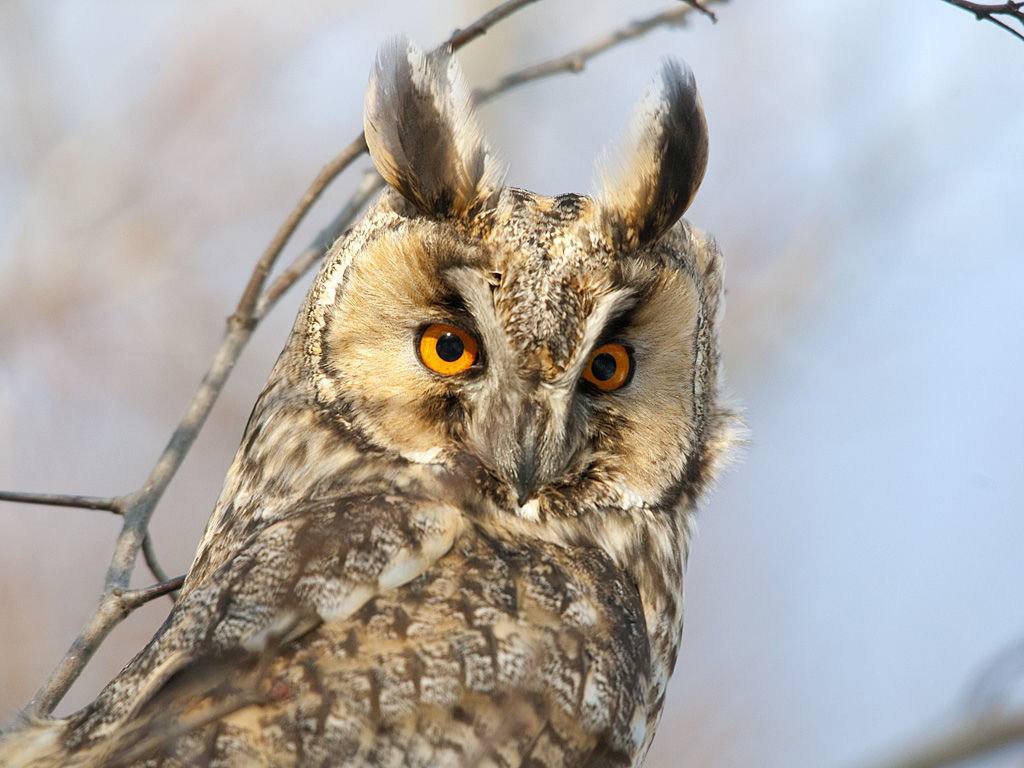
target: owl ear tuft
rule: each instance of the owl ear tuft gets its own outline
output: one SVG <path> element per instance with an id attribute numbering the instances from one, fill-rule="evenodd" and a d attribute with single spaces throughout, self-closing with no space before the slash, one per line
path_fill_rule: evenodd
<path id="1" fill-rule="evenodd" d="M 387 183 L 426 215 L 455 218 L 471 217 L 482 210 L 493 207 L 501 190 L 504 171 L 481 137 L 459 67 L 446 48 L 426 53 L 400 36 L 382 46 L 370 79 L 365 101 L 364 126 L 367 144 L 375 166 Z"/>
<path id="2" fill-rule="evenodd" d="M 636 107 L 626 140 L 611 163 L 607 158 L 599 166 L 600 190 L 598 204 L 604 229 L 620 248 L 636 249 L 653 242 L 678 221 L 691 203 L 702 180 L 707 163 L 708 137 L 704 112 L 693 74 L 685 65 L 669 60 L 664 64 L 659 81 L 655 82 Z"/>

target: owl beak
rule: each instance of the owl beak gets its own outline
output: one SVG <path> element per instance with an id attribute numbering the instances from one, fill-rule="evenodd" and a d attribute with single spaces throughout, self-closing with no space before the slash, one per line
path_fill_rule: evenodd
<path id="1" fill-rule="evenodd" d="M 561 443 L 552 441 L 550 426 L 552 422 L 550 405 L 544 402 L 528 401 L 510 404 L 515 414 L 512 418 L 502 419 L 496 424 L 493 415 L 487 422 L 480 453 L 493 457 L 490 465 L 494 473 L 506 486 L 516 500 L 519 507 L 523 507 L 559 471 L 558 457 Z"/>
<path id="2" fill-rule="evenodd" d="M 536 490 L 538 483 L 537 473 L 538 465 L 536 449 L 534 445 L 525 445 L 515 470 L 515 488 L 517 492 L 517 503 L 521 507 L 526 503 Z"/>
<path id="3" fill-rule="evenodd" d="M 548 473 L 543 470 L 544 459 L 543 455 L 545 431 L 549 420 L 549 412 L 537 402 L 531 402 L 523 410 L 519 421 L 518 438 L 518 450 L 512 469 L 513 485 L 517 493 L 518 506 L 522 507 L 534 494 L 539 486 L 547 480 Z"/>

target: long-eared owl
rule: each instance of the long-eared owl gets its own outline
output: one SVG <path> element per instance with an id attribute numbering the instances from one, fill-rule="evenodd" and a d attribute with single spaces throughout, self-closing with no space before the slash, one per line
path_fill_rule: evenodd
<path id="1" fill-rule="evenodd" d="M 690 71 L 669 61 L 637 109 L 629 136 L 593 198 L 570 193 L 550 198 L 503 185 L 503 171 L 482 139 L 453 58 L 396 40 L 382 48 L 368 86 L 364 122 L 370 156 L 389 187 L 360 221 L 331 247 L 252 415 L 176 605 L 156 635 L 90 705 L 67 719 L 32 723 L 0 745 L 0 764 L 35 766 L 634 766 L 642 763 L 659 720 L 682 629 L 683 574 L 696 500 L 727 448 L 734 416 L 720 401 L 717 338 L 724 266 L 715 245 L 681 218 L 703 178 L 708 131 Z"/>

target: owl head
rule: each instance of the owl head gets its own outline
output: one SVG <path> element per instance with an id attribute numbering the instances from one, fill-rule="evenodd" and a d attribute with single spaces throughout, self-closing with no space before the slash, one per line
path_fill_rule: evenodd
<path id="1" fill-rule="evenodd" d="M 580 518 L 609 509 L 673 509 L 695 498 L 725 445 L 730 413 L 718 403 L 717 323 L 722 289 L 722 260 L 713 243 L 680 219 L 698 189 L 707 161 L 707 131 L 702 107 L 691 72 L 669 61 L 638 107 L 625 146 L 605 165 L 598 194 L 546 197 L 503 185 L 503 169 L 481 136 L 454 58 L 445 50 L 425 53 L 402 39 L 383 47 L 370 78 L 364 117 L 366 140 L 374 165 L 390 187 L 362 220 L 334 244 L 306 301 L 265 402 L 300 402 L 317 414 L 309 432 L 330 431 L 318 444 L 318 466 L 332 449 L 343 456 L 345 482 L 356 482 L 351 454 L 393 462 L 396 474 L 413 466 L 435 473 L 463 502 L 495 514 L 534 520 Z"/>

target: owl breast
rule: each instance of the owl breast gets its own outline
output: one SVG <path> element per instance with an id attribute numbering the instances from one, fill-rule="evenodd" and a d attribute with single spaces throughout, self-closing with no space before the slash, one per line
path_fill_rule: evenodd
<path id="1" fill-rule="evenodd" d="M 513 547 L 474 529 L 429 571 L 401 589 L 374 597 L 347 622 L 329 623 L 290 646 L 266 673 L 280 705 L 259 714 L 242 713 L 225 721 L 220 748 L 225 758 L 234 754 L 301 754 L 309 764 L 441 766 L 448 765 L 576 765 L 600 753 L 609 765 L 627 765 L 644 740 L 647 723 L 646 690 L 636 682 L 647 679 L 649 662 L 642 614 L 637 593 L 597 549 L 552 547 L 541 544 Z"/>

